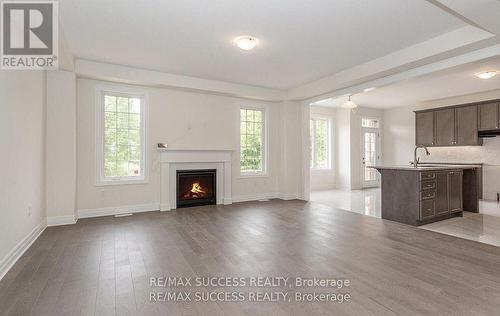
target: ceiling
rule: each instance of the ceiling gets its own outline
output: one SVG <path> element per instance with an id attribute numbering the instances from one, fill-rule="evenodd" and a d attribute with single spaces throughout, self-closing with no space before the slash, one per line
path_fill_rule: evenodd
<path id="1" fill-rule="evenodd" d="M 493 70 L 500 71 L 500 57 L 496 57 L 477 62 L 466 64 L 407 80 L 402 81 L 386 86 L 381 87 L 369 92 L 363 92 L 353 95 L 352 98 L 358 105 L 373 108 L 384 109 L 405 106 L 412 106 L 418 103 L 433 100 L 500 89 L 500 73 L 492 79 L 486 80 L 480 79 L 475 76 L 478 72 Z M 315 103 L 318 105 L 332 107 L 339 107 L 347 99 L 347 95 L 336 98 L 329 98 Z"/>
<path id="2" fill-rule="evenodd" d="M 289 89 L 333 74 L 464 27 L 464 21 L 424 0 L 317 0 L 313 1 L 293 0 L 224 0 L 173 0 L 167 1 L 145 0 L 60 0 L 60 18 L 66 40 L 73 55 L 79 58 L 202 78 L 276 89 Z M 259 45 L 252 51 L 241 51 L 233 45 L 232 39 L 239 35 L 254 35 L 260 40 Z M 381 95 L 384 90 L 373 92 L 372 102 L 377 94 Z M 393 105 L 398 102 L 394 101 L 386 103 Z M 408 97 L 403 92 L 400 97 Z"/>

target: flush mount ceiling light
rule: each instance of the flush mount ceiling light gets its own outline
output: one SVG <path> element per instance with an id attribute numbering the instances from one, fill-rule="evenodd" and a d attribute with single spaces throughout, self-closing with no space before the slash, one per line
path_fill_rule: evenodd
<path id="1" fill-rule="evenodd" d="M 342 104 L 342 107 L 345 108 L 350 109 L 354 109 L 358 107 L 358 105 L 351 100 L 351 96 L 353 95 L 349 95 L 349 97 L 347 101 Z"/>
<path id="2" fill-rule="evenodd" d="M 498 72 L 496 71 L 484 71 L 486 72 L 481 72 L 476 74 L 475 76 L 481 79 L 490 79 L 494 77 Z"/>
<path id="3" fill-rule="evenodd" d="M 376 87 L 371 87 L 367 88 L 362 91 L 367 92 L 368 92 L 372 91 L 376 89 Z"/>
<path id="4" fill-rule="evenodd" d="M 236 38 L 235 37 L 234 41 L 239 48 L 243 50 L 250 50 L 254 48 L 257 44 L 257 42 L 258 42 L 256 38 L 251 36 L 240 36 Z"/>

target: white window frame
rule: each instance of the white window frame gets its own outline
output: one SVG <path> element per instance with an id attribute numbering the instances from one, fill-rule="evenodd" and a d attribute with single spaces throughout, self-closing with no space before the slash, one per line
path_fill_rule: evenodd
<path id="1" fill-rule="evenodd" d="M 240 178 L 264 177 L 268 176 L 268 119 L 268 106 L 245 105 L 241 105 L 238 111 L 238 132 L 239 130 L 238 139 L 238 145 L 239 168 Z M 257 110 L 262 111 L 262 121 L 263 126 L 262 131 L 262 142 L 263 146 L 262 151 L 262 171 L 242 171 L 240 163 L 241 163 L 241 109 L 246 110 Z"/>
<path id="2" fill-rule="evenodd" d="M 98 86 L 95 93 L 96 97 L 96 177 L 95 186 L 138 184 L 143 184 L 148 183 L 149 176 L 148 163 L 148 96 L 145 91 L 119 86 Z M 139 98 L 141 101 L 141 176 L 134 177 L 130 176 L 126 177 L 105 177 L 104 172 L 104 99 L 105 95 L 109 95 L 121 97 L 134 98 Z"/>
<path id="3" fill-rule="evenodd" d="M 314 115 L 310 117 L 310 121 L 321 120 L 327 121 L 327 161 L 328 163 L 326 167 L 316 167 L 315 164 L 316 159 L 315 143 L 314 139 L 315 139 L 316 130 L 314 127 L 313 131 L 314 135 L 310 135 L 311 147 L 312 154 L 313 166 L 309 166 L 311 170 L 332 170 L 332 121 L 330 117 Z"/>

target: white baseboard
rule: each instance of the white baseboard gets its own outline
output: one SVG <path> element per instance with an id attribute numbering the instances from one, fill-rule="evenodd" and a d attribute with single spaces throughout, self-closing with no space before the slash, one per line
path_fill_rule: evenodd
<path id="1" fill-rule="evenodd" d="M 51 227 L 52 226 L 59 226 L 66 225 L 75 224 L 76 222 L 75 216 L 57 216 L 53 217 L 47 217 L 47 226 Z"/>
<path id="2" fill-rule="evenodd" d="M 11 250 L 0 262 L 0 281 L 7 273 L 18 260 L 34 242 L 43 232 L 47 226 L 44 220 L 36 226 L 32 231 Z"/>
<path id="3" fill-rule="evenodd" d="M 224 198 L 223 200 L 223 204 L 225 205 L 229 205 L 233 203 L 233 199 L 231 198 Z"/>
<path id="4" fill-rule="evenodd" d="M 263 194 L 248 195 L 238 196 L 233 196 L 232 201 L 236 203 L 241 202 L 245 202 L 256 201 L 266 199 L 275 199 L 288 200 L 299 199 L 299 194 L 297 193 L 265 193 Z"/>
<path id="5" fill-rule="evenodd" d="M 240 202 L 244 202 L 255 201 L 265 199 L 271 199 L 278 198 L 278 193 L 265 193 L 263 194 L 245 195 L 237 196 L 233 196 L 232 201 L 236 203 Z"/>
<path id="6" fill-rule="evenodd" d="M 297 193 L 279 193 L 278 196 L 279 199 L 286 200 L 290 200 L 299 199 L 299 194 Z"/>
<path id="7" fill-rule="evenodd" d="M 164 204 L 160 204 L 160 211 L 171 211 L 172 209 L 171 205 L 168 202 L 168 204 L 166 203 Z"/>
<path id="8" fill-rule="evenodd" d="M 78 210 L 78 218 L 88 218 L 106 216 L 110 216 L 122 214 L 133 213 L 147 212 L 152 211 L 156 211 L 160 210 L 160 204 L 142 204 L 140 205 L 135 205 L 123 206 L 100 208 L 92 209 L 88 209 Z"/>

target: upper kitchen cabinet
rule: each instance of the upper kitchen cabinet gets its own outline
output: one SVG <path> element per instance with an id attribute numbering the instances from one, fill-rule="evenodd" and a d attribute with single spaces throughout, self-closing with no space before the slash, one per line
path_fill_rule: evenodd
<path id="1" fill-rule="evenodd" d="M 474 146 L 483 144 L 482 138 L 479 137 L 480 131 L 500 130 L 500 102 L 497 100 L 473 104 L 469 104 L 417 111 L 415 112 L 416 118 L 416 145 L 435 146 Z"/>
<path id="2" fill-rule="evenodd" d="M 482 144 L 482 140 L 478 136 L 478 105 L 472 105 L 468 106 L 457 107 L 455 110 L 455 124 L 456 134 L 455 141 L 457 145 L 478 145 Z"/>
<path id="3" fill-rule="evenodd" d="M 427 112 L 416 112 L 416 145 L 430 146 L 434 145 L 434 112 L 431 111 Z"/>
<path id="4" fill-rule="evenodd" d="M 499 128 L 499 102 L 492 102 L 490 103 L 486 103 L 478 105 L 479 121 L 479 130 L 491 130 Z"/>
<path id="5" fill-rule="evenodd" d="M 451 109 L 440 110 L 436 110 L 434 115 L 435 125 L 435 137 L 434 146 L 450 146 L 456 144 L 455 135 L 455 109 L 451 108 Z"/>

